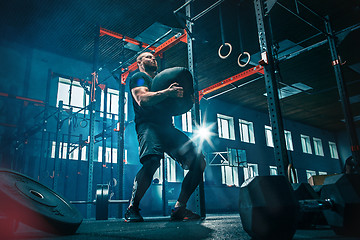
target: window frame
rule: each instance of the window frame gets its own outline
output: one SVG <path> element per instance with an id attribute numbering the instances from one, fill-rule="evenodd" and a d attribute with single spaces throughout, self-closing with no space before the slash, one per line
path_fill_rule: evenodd
<path id="1" fill-rule="evenodd" d="M 330 153 L 331 158 L 335 159 L 339 159 L 339 156 L 336 143 L 331 141 L 329 141 L 329 145 Z"/>
<path id="2" fill-rule="evenodd" d="M 255 144 L 255 140 L 254 131 L 253 122 L 248 121 L 241 119 L 239 119 L 239 123 L 240 141 L 243 142 Z M 247 128 L 245 132 L 243 126 L 247 126 Z M 244 137 L 247 136 L 247 139 Z"/>
<path id="3" fill-rule="evenodd" d="M 301 139 L 301 142 L 303 153 L 312 154 L 312 150 L 310 137 L 306 135 L 302 134 L 300 135 Z"/>
<path id="4" fill-rule="evenodd" d="M 193 132 L 192 125 L 192 114 L 190 109 L 189 111 L 181 115 L 182 123 L 182 131 L 187 132 L 191 132 L 189 133 Z"/>
<path id="5" fill-rule="evenodd" d="M 272 133 L 272 127 L 267 125 L 265 125 L 265 136 L 266 144 L 268 147 L 272 147 L 273 149 L 274 145 Z"/>
<path id="6" fill-rule="evenodd" d="M 80 109 L 85 108 L 90 101 L 90 97 L 86 94 L 86 92 L 77 80 L 60 77 L 58 77 L 57 92 L 56 103 L 56 107 L 58 107 L 60 101 L 63 101 L 63 108 L 66 109 L 74 108 L 75 109 Z M 77 90 L 83 90 L 81 91 L 82 99 L 78 97 L 79 93 L 75 94 L 74 92 L 74 88 Z M 75 104 L 74 102 L 76 98 L 77 100 L 76 102 L 82 101 L 82 103 L 80 104 Z M 83 110 L 78 113 L 84 113 L 84 110 Z M 88 110 L 86 110 L 85 113 L 88 114 Z M 66 92 L 67 90 L 67 93 L 63 93 Z M 64 88 L 66 87 L 67 89 Z"/>
<path id="7" fill-rule="evenodd" d="M 231 140 L 235 140 L 234 122 L 234 118 L 230 116 L 222 115 L 224 114 L 217 114 L 218 133 L 219 138 L 221 138 Z M 222 120 L 227 122 L 227 128 L 228 138 L 222 129 L 224 129 L 223 123 Z"/>
<path id="8" fill-rule="evenodd" d="M 259 176 L 258 168 L 258 164 L 250 163 L 248 163 L 248 166 L 243 168 L 244 176 L 244 181 L 248 180 L 250 178 L 255 176 Z M 249 173 L 249 169 L 253 169 L 250 171 L 250 175 Z"/>
<path id="9" fill-rule="evenodd" d="M 324 156 L 323 146 L 322 144 L 322 140 L 319 138 L 313 137 L 314 150 L 314 154 L 318 156 Z"/>

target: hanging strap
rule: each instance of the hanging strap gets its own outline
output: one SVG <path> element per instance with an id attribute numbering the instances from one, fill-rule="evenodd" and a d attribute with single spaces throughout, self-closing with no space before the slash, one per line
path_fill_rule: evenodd
<path id="1" fill-rule="evenodd" d="M 239 44 L 240 54 L 237 61 L 239 66 L 241 67 L 245 67 L 250 61 L 250 54 L 247 52 L 243 51 L 243 46 L 241 30 L 240 12 L 240 4 L 238 4 L 237 21 L 238 32 L 239 38 Z M 240 60 L 241 60 L 242 56 L 244 56 L 245 54 L 247 58 L 247 62 L 246 60 L 245 64 L 242 64 Z"/>
<path id="2" fill-rule="evenodd" d="M 232 47 L 230 43 L 226 43 L 225 41 L 223 25 L 223 20 L 222 16 L 221 5 L 219 5 L 219 14 L 220 26 L 220 30 L 222 43 L 218 50 L 218 54 L 221 59 L 225 59 L 230 55 L 232 51 Z M 229 51 L 226 55 L 222 55 L 221 52 L 221 50 L 223 46 L 227 46 L 229 47 Z"/>

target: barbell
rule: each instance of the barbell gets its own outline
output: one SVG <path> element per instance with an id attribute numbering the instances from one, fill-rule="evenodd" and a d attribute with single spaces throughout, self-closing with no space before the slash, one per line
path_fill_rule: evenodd
<path id="1" fill-rule="evenodd" d="M 321 198 L 315 199 L 311 199 L 297 200 L 293 190 L 287 179 L 283 176 L 258 176 L 250 179 L 244 182 L 240 189 L 239 211 L 243 227 L 248 234 L 255 239 L 291 239 L 295 233 L 301 214 L 305 212 L 309 212 L 322 211 L 328 224 L 332 227 L 336 234 L 354 236 L 360 236 L 360 175 L 355 175 L 339 174 L 327 178 L 321 191 Z"/>
<path id="2" fill-rule="evenodd" d="M 123 203 L 127 203 L 130 201 L 128 200 L 111 200 L 109 196 L 109 185 L 107 184 L 97 184 L 96 193 L 96 199 L 92 201 L 70 201 L 71 204 L 95 204 L 96 208 L 96 220 L 107 220 L 108 218 L 108 214 L 109 204 L 114 203 L 120 204 Z"/>

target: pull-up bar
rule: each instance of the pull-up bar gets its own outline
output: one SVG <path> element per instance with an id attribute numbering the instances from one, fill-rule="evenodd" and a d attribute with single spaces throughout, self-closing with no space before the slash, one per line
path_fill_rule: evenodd
<path id="1" fill-rule="evenodd" d="M 257 73 L 264 74 L 264 68 L 260 65 L 259 65 L 252 68 L 235 75 L 224 80 L 208 87 L 204 89 L 199 91 L 199 100 L 201 100 L 203 96 L 221 88 L 222 88 L 235 82 L 250 76 Z"/>
<path id="2" fill-rule="evenodd" d="M 107 35 L 115 38 L 120 39 L 126 42 L 131 43 L 135 45 L 137 45 L 143 48 L 149 47 L 148 48 L 148 49 L 153 50 L 157 47 L 152 46 L 148 47 L 150 45 L 145 43 L 144 43 L 137 40 L 123 35 L 100 27 L 100 36 L 102 36 Z"/>
<path id="3" fill-rule="evenodd" d="M 158 56 L 170 48 L 181 42 L 187 43 L 187 34 L 185 30 L 183 34 L 179 33 L 169 39 L 157 47 L 154 51 L 154 56 Z M 126 83 L 126 78 L 128 77 L 129 73 L 135 71 L 138 67 L 136 62 L 133 62 L 128 68 L 127 66 L 127 70 L 121 75 L 121 83 L 125 85 Z M 126 69 L 121 69 L 124 70 Z"/>

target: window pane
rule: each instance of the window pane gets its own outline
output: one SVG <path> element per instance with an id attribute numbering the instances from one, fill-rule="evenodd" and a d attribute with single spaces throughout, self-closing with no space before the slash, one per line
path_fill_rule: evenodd
<path id="1" fill-rule="evenodd" d="M 291 132 L 286 130 L 283 132 L 285 133 L 285 137 L 287 150 L 293 150 L 293 144 L 291 134 Z"/>
<path id="2" fill-rule="evenodd" d="M 229 124 L 228 120 L 224 119 L 221 119 L 221 123 L 222 137 L 225 138 L 229 139 L 230 138 L 229 129 Z"/>
<path id="3" fill-rule="evenodd" d="M 192 132 L 192 123 L 191 110 L 186 113 L 182 114 L 182 130 L 188 132 Z"/>
<path id="4" fill-rule="evenodd" d="M 338 159 L 339 159 L 339 158 L 336 145 L 334 142 L 329 142 L 329 146 L 330 150 L 331 158 Z"/>
<path id="5" fill-rule="evenodd" d="M 265 130 L 266 142 L 267 146 L 272 147 L 274 147 L 272 135 L 272 132 L 271 127 L 267 126 L 265 126 Z"/>
<path id="6" fill-rule="evenodd" d="M 314 144 L 314 148 L 315 154 L 320 156 L 324 156 L 323 150 L 322 143 L 321 139 L 315 138 L 313 138 Z"/>
<path id="7" fill-rule="evenodd" d="M 310 137 L 305 135 L 301 135 L 301 140 L 303 151 L 304 153 L 308 153 L 311 154 L 312 152 L 310 141 Z"/>
<path id="8" fill-rule="evenodd" d="M 249 133 L 249 128 L 247 124 L 241 124 L 241 135 L 242 139 L 240 139 L 244 142 L 250 142 Z"/>
<path id="9" fill-rule="evenodd" d="M 83 108 L 84 106 L 84 90 L 80 87 L 74 86 L 73 84 L 72 88 L 71 101 L 71 105 L 76 107 Z"/>
<path id="10" fill-rule="evenodd" d="M 68 105 L 69 103 L 69 93 L 70 85 L 59 81 L 58 86 L 57 101 L 56 105 L 58 108 L 58 105 L 59 101 L 63 101 L 63 104 Z"/>
<path id="11" fill-rule="evenodd" d="M 228 139 L 235 140 L 234 125 L 234 121 L 232 117 L 227 116 L 219 114 L 217 114 L 218 123 L 218 127 L 219 137 Z"/>

